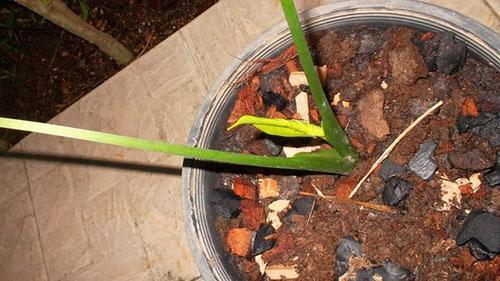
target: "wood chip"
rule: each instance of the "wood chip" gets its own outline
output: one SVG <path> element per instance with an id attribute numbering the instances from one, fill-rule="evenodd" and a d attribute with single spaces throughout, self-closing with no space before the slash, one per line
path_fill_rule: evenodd
<path id="1" fill-rule="evenodd" d="M 384 90 L 388 88 L 388 84 L 384 81 L 382 81 L 380 85 L 383 90 L 384 88 Z"/>
<path id="2" fill-rule="evenodd" d="M 283 200 L 277 200 L 273 202 L 268 206 L 269 212 L 267 217 L 266 222 L 270 222 L 274 229 L 278 229 L 281 227 L 282 223 L 280 219 L 279 214 L 288 208 L 290 204 L 290 202 L 291 201 L 282 199 Z"/>
<path id="3" fill-rule="evenodd" d="M 296 155 L 297 153 L 304 152 L 309 153 L 322 148 L 318 145 L 315 146 L 297 147 L 292 147 L 284 146 L 283 149 L 283 153 L 284 153 L 286 157 L 292 157 Z"/>
<path id="4" fill-rule="evenodd" d="M 289 81 L 290 85 L 296 87 L 302 85 L 308 85 L 308 82 L 304 72 L 300 71 L 295 71 L 297 72 L 291 72 L 289 77 Z"/>
<path id="5" fill-rule="evenodd" d="M 265 272 L 270 279 L 273 280 L 282 280 L 282 278 L 289 279 L 295 279 L 299 277 L 299 275 L 296 270 L 294 265 L 289 265 L 275 264 L 277 265 L 272 265 L 268 266 Z"/>
<path id="6" fill-rule="evenodd" d="M 309 115 L 309 109 L 308 96 L 306 92 L 300 92 L 295 98 L 296 109 L 301 119 L 309 123 L 310 122 Z"/>
<path id="7" fill-rule="evenodd" d="M 459 208 L 461 202 L 462 196 L 459 184 L 455 182 L 450 180 L 444 173 L 441 177 L 441 199 L 443 202 L 443 206 L 436 209 L 439 211 L 450 211 L 452 206 Z"/>
<path id="8" fill-rule="evenodd" d="M 336 106 L 341 100 L 340 92 L 334 95 L 333 103 L 332 101 L 333 106 Z"/>
<path id="9" fill-rule="evenodd" d="M 234 178 L 232 181 L 232 187 L 233 193 L 242 198 L 252 200 L 256 200 L 257 198 L 257 188 L 254 184 L 247 180 L 242 178 Z"/>
<path id="10" fill-rule="evenodd" d="M 259 181 L 259 198 L 262 199 L 268 198 L 277 197 L 279 196 L 279 192 L 280 190 L 277 181 L 271 178 L 265 178 L 260 180 Z"/>
<path id="11" fill-rule="evenodd" d="M 255 261 L 259 266 L 259 270 L 262 275 L 266 272 L 265 271 L 267 264 L 263 259 L 262 256 L 262 254 L 255 256 Z"/>
<path id="12" fill-rule="evenodd" d="M 226 237 L 226 242 L 230 252 L 236 255 L 244 257 L 248 255 L 250 251 L 251 244 L 252 238 L 252 231 L 248 229 L 244 228 L 232 228 L 228 233 Z"/>

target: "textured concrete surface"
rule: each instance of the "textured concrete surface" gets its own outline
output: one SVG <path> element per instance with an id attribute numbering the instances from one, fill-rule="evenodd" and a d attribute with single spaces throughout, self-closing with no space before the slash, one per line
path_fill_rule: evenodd
<path id="1" fill-rule="evenodd" d="M 15 158 L 0 158 L 0 168 L 3 174 L 0 181 L 0 280 L 195 280 L 199 275 L 190 253 L 181 219 L 180 192 L 180 175 L 181 159 L 177 157 L 121 149 L 78 141 L 31 134 L 11 151 L 26 154 Z M 278 0 L 223 0 L 188 25 L 94 90 L 80 101 L 53 119 L 51 123 L 68 125 L 178 143 L 185 141 L 196 112 L 212 82 L 231 60 L 249 43 L 282 18 Z M 457 10 L 499 31 L 498 1 L 492 0 L 431 0 L 431 2 Z M 331 2 L 301 0 L 297 2 L 300 10 Z"/>

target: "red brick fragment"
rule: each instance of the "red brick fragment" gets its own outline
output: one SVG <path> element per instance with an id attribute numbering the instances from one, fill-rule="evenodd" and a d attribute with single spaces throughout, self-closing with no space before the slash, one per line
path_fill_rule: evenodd
<path id="1" fill-rule="evenodd" d="M 468 96 L 464 99 L 464 101 L 461 108 L 461 112 L 463 116 L 470 117 L 476 117 L 479 115 L 476 103 L 472 97 Z"/>
<path id="2" fill-rule="evenodd" d="M 244 257 L 248 255 L 250 251 L 251 245 L 252 235 L 252 231 L 248 229 L 244 228 L 234 228 L 228 231 L 226 238 L 226 242 L 230 252 L 236 255 Z"/>
<path id="3" fill-rule="evenodd" d="M 252 200 L 256 200 L 257 198 L 257 188 L 254 184 L 247 180 L 242 178 L 234 178 L 232 182 L 232 187 L 234 194 L 235 194 L 242 198 Z"/>
<path id="4" fill-rule="evenodd" d="M 248 200 L 242 200 L 240 203 L 240 207 L 243 223 L 246 227 L 253 230 L 257 230 L 259 228 L 260 224 L 265 222 L 265 212 L 263 206 L 259 203 L 254 201 Z"/>

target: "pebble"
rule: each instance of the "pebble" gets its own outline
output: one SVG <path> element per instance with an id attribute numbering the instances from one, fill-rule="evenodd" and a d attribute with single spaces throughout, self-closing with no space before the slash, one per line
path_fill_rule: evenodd
<path id="1" fill-rule="evenodd" d="M 420 177 L 425 180 L 430 179 L 434 174 L 438 166 L 436 162 L 433 158 L 433 153 L 437 146 L 435 142 L 431 141 L 427 141 L 421 145 L 418 151 L 414 157 L 410 160 L 409 164 L 409 168 L 414 172 Z"/>
<path id="2" fill-rule="evenodd" d="M 379 140 L 383 140 L 390 132 L 389 124 L 385 118 L 383 109 L 385 97 L 383 91 L 380 89 L 376 89 L 371 91 L 367 94 L 359 101 L 358 105 L 359 117 L 361 126 L 365 129 L 372 135 Z"/>
<path id="3" fill-rule="evenodd" d="M 267 150 L 272 156 L 276 156 L 280 154 L 282 150 L 282 147 L 271 140 L 267 138 L 264 138 L 263 141 L 264 144 L 267 149 Z"/>
<path id="4" fill-rule="evenodd" d="M 209 196 L 209 200 L 214 208 L 218 214 L 223 216 L 226 218 L 233 218 L 237 216 L 239 212 L 240 205 L 240 201 L 237 196 L 232 193 L 231 191 L 227 190 L 211 190 Z"/>
<path id="5" fill-rule="evenodd" d="M 457 245 L 462 245 L 468 242 L 472 252 L 478 260 L 491 259 L 500 251 L 500 218 L 492 213 L 480 210 L 475 210 L 469 214 L 465 221 L 456 238 Z M 473 242 L 471 247 L 470 240 L 476 240 L 480 245 Z"/>
<path id="6" fill-rule="evenodd" d="M 486 181 L 490 187 L 494 187 L 500 185 L 500 167 L 497 167 L 496 169 L 490 172 L 484 176 L 486 180 Z"/>
<path id="7" fill-rule="evenodd" d="M 275 106 L 277 110 L 282 110 L 287 106 L 287 102 L 285 98 L 279 94 L 271 91 L 264 91 L 262 95 L 264 105 L 268 106 L 268 107 L 273 105 Z"/>
<path id="8" fill-rule="evenodd" d="M 381 168 L 379 174 L 382 178 L 384 181 L 388 181 L 391 178 L 395 176 L 401 176 L 406 171 L 406 167 L 402 165 L 400 165 L 396 163 L 390 159 L 385 159 L 381 165 Z"/>
<path id="9" fill-rule="evenodd" d="M 267 224 L 261 224 L 255 236 L 252 248 L 252 254 L 255 256 L 260 254 L 274 247 L 276 240 L 272 239 L 266 239 L 266 237 L 270 235 L 275 233 L 274 229 L 271 225 Z"/>
<path id="10" fill-rule="evenodd" d="M 280 177 L 278 185 L 280 188 L 280 196 L 278 196 L 282 199 L 287 199 L 291 200 L 297 198 L 297 195 L 298 197 L 301 186 L 300 181 L 298 177 L 294 176 L 286 176 L 281 178 Z"/>
<path id="11" fill-rule="evenodd" d="M 394 177 L 385 183 L 383 191 L 382 197 L 385 204 L 391 206 L 399 206 L 403 205 L 410 192 L 413 187 L 409 182 L 396 177 Z"/>
<path id="12" fill-rule="evenodd" d="M 370 55 L 377 51 L 382 45 L 383 41 L 381 37 L 371 32 L 363 32 L 359 35 L 358 40 L 358 48 L 357 53 L 363 55 Z"/>
<path id="13" fill-rule="evenodd" d="M 295 200 L 292 207 L 295 212 L 300 215 L 304 216 L 308 216 L 310 213 L 312 208 L 313 208 L 315 198 L 311 197 L 302 197 L 296 200 Z"/>
<path id="14" fill-rule="evenodd" d="M 353 238 L 348 236 L 349 237 L 344 237 L 339 240 L 339 244 L 336 250 L 336 272 L 337 276 L 341 276 L 345 274 L 349 269 L 349 261 L 352 256 L 356 256 L 360 257 L 362 254 L 361 243 L 357 241 Z"/>
<path id="15" fill-rule="evenodd" d="M 438 71 L 443 73 L 450 74 L 456 72 L 463 63 L 466 57 L 467 48 L 464 42 L 459 41 L 455 41 L 453 33 L 444 33 L 440 39 L 438 52 L 437 53 L 436 64 Z"/>
<path id="16" fill-rule="evenodd" d="M 456 151 L 448 155 L 448 160 L 453 167 L 465 170 L 474 171 L 481 171 L 493 167 L 495 164 L 495 159 L 485 154 L 477 148 L 474 148 L 465 152 L 460 151 Z"/>

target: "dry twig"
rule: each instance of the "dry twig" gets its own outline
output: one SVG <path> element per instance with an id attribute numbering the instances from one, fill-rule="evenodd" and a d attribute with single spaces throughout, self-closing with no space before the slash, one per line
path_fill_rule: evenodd
<path id="1" fill-rule="evenodd" d="M 394 213 L 398 212 L 395 209 L 385 205 L 378 204 L 354 200 L 348 199 L 350 200 L 339 200 L 336 196 L 328 195 L 324 195 L 321 197 L 329 201 L 333 201 L 334 200 L 339 203 L 353 203 L 366 208 L 370 209 L 385 212 Z M 318 195 L 317 194 L 306 192 L 300 192 L 299 194 L 303 196 L 312 196 L 316 197 Z"/>
<path id="2" fill-rule="evenodd" d="M 352 198 L 366 179 L 367 179 L 380 163 L 387 158 L 397 144 L 419 123 L 432 112 L 444 103 L 440 101 L 429 109 L 419 117 L 407 128 L 396 138 L 375 162 L 366 174 L 358 183 L 351 193 L 350 192 L 349 198 Z"/>

